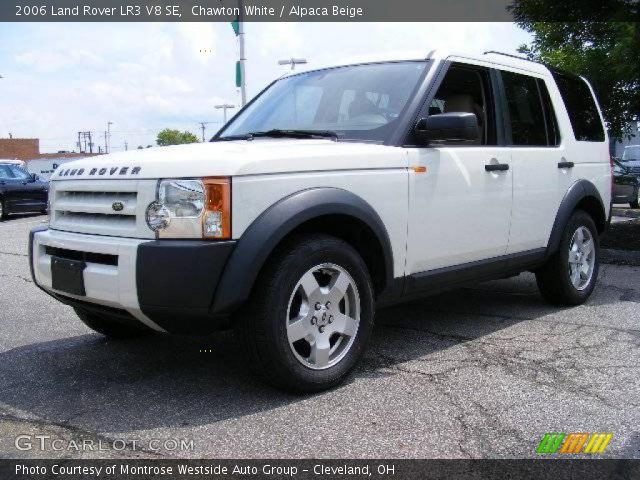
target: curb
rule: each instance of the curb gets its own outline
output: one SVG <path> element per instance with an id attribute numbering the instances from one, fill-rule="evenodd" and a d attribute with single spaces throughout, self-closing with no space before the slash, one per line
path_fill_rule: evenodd
<path id="1" fill-rule="evenodd" d="M 608 264 L 619 265 L 640 266 L 640 251 L 633 251 L 614 249 L 608 249 L 602 248 L 600 251 L 600 259 L 602 263 Z"/>

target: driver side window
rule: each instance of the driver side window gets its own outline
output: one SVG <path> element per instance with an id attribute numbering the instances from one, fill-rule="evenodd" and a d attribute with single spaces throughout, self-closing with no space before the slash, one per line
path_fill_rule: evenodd
<path id="1" fill-rule="evenodd" d="M 13 177 L 19 180 L 24 180 L 30 178 L 30 176 L 27 172 L 20 168 L 16 166 L 10 164 L 9 168 Z"/>
<path id="2" fill-rule="evenodd" d="M 479 137 L 476 141 L 462 143 L 462 145 L 497 145 L 497 138 L 493 94 L 488 70 L 480 67 L 453 65 L 447 73 L 428 108 L 428 115 L 434 115 L 445 113 L 461 112 L 474 114 L 478 122 Z"/>

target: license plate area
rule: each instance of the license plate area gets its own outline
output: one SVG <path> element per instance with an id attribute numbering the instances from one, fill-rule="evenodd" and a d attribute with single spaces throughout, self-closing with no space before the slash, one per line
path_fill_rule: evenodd
<path id="1" fill-rule="evenodd" d="M 52 256 L 51 261 L 52 287 L 53 289 L 79 296 L 86 296 L 83 273 L 87 263 L 81 260 L 73 260 Z"/>

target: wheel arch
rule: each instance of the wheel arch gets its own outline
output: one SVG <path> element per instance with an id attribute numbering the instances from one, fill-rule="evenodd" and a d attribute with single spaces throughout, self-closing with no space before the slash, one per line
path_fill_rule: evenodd
<path id="1" fill-rule="evenodd" d="M 299 191 L 280 200 L 264 211 L 243 233 L 226 265 L 215 293 L 211 309 L 213 313 L 224 313 L 232 311 L 246 301 L 261 270 L 274 250 L 297 234 L 316 232 L 328 233 L 348 242 L 361 253 L 370 272 L 376 293 L 380 293 L 393 282 L 393 254 L 388 233 L 380 217 L 370 204 L 360 197 L 343 189 L 322 187 Z"/>
<path id="2" fill-rule="evenodd" d="M 563 198 L 560 205 L 554 221 L 547 248 L 547 257 L 551 256 L 558 250 L 564 230 L 571 216 L 576 209 L 580 209 L 586 211 L 593 219 L 599 234 L 601 235 L 605 232 L 607 225 L 606 211 L 604 204 L 596 186 L 588 180 L 579 180 L 570 186 Z"/>

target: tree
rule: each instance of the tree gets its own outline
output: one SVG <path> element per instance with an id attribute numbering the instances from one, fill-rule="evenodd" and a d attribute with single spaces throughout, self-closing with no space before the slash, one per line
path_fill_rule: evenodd
<path id="1" fill-rule="evenodd" d="M 165 129 L 158 133 L 156 143 L 160 146 L 176 145 L 180 144 L 197 143 L 199 140 L 197 136 L 192 133 L 187 131 L 181 132 L 179 130 L 171 129 Z"/>
<path id="2" fill-rule="evenodd" d="M 639 23 L 628 21 L 638 19 L 638 5 L 630 0 L 609 0 L 605 2 L 595 2 L 588 0 L 567 0 L 561 3 L 554 0 L 517 0 L 511 8 L 519 26 L 534 34 L 534 41 L 529 45 L 522 45 L 518 50 L 530 58 L 585 77 L 590 81 L 598 97 L 611 136 L 620 140 L 626 135 L 630 135 L 629 122 L 640 120 L 640 62 L 638 58 L 640 51 L 640 34 Z M 568 23 L 566 19 L 576 19 Z"/>

